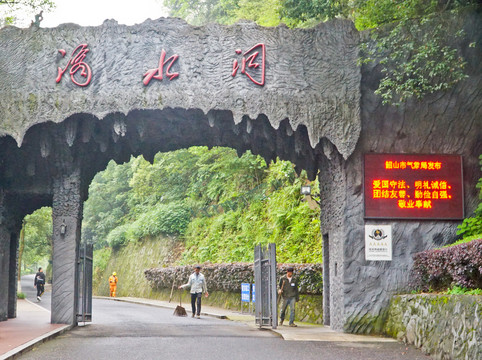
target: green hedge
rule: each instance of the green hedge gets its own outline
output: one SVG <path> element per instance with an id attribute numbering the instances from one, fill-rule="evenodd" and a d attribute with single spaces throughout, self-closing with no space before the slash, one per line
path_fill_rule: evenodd
<path id="1" fill-rule="evenodd" d="M 239 292 L 241 289 L 241 283 L 254 283 L 254 272 L 252 263 L 234 263 L 232 264 L 203 264 L 201 272 L 205 275 L 209 291 L 218 291 Z M 278 278 L 286 273 L 286 269 L 291 266 L 295 269 L 294 274 L 299 280 L 299 287 L 300 293 L 316 295 L 322 294 L 323 289 L 322 274 L 322 264 L 278 264 L 277 271 Z M 193 271 L 193 265 L 182 266 L 159 268 L 153 268 L 145 270 L 144 274 L 152 287 L 160 289 L 165 288 L 171 288 L 174 282 L 176 286 L 187 282 L 189 276 Z"/>

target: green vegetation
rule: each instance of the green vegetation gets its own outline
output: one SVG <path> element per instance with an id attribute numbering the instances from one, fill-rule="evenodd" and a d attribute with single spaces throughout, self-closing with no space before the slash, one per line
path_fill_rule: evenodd
<path id="1" fill-rule="evenodd" d="M 17 292 L 17 299 L 25 299 L 26 297 L 24 293 L 22 292 Z"/>
<path id="2" fill-rule="evenodd" d="M 19 256 L 19 274 L 24 274 L 35 273 L 40 265 L 45 268 L 51 258 L 52 248 L 51 244 L 52 230 L 52 209 L 49 207 L 44 207 L 29 215 L 24 218 L 22 230 L 20 235 Z M 47 270 L 47 278 L 49 278 L 49 273 Z"/>
<path id="3" fill-rule="evenodd" d="M 278 245 L 278 262 L 317 263 L 322 261 L 322 253 L 320 235 L 319 208 L 311 209 L 300 194 L 300 188 L 307 180 L 305 175 L 297 176 L 291 163 L 279 161 L 268 167 L 262 158 L 248 152 L 239 158 L 234 149 L 194 147 L 172 152 L 157 154 L 152 165 L 140 156 L 121 166 L 111 162 L 104 171 L 96 175 L 90 187 L 89 197 L 84 206 L 83 240 L 94 243 L 96 251 L 110 246 L 114 251 L 119 251 L 131 244 L 136 244 L 147 238 L 171 237 L 182 250 L 178 251 L 174 262 L 178 264 L 188 264 L 196 262 L 244 262 L 253 260 L 254 244 L 274 242 Z M 103 269 L 109 256 L 107 249 L 95 253 L 96 265 Z"/>
<path id="4" fill-rule="evenodd" d="M 467 77 L 465 70 L 466 63 L 457 49 L 452 46 L 455 40 L 464 36 L 463 24 L 453 24 L 450 19 L 468 10 L 480 9 L 480 1 L 473 0 L 337 0 L 164 0 L 164 4 L 170 9 L 170 14 L 185 19 L 192 24 L 199 25 L 214 22 L 225 24 L 232 24 L 241 19 L 252 20 L 263 26 L 274 26 L 284 23 L 290 27 L 309 27 L 326 20 L 337 18 L 351 19 L 358 30 L 369 30 L 375 46 L 366 45 L 359 64 L 379 59 L 382 66 L 383 77 L 376 92 L 382 97 L 384 103 L 397 105 L 411 98 L 421 99 L 428 94 L 449 89 Z M 470 47 L 477 46 L 471 42 Z"/>
<path id="5" fill-rule="evenodd" d="M 449 289 L 448 288 L 446 292 L 443 293 L 450 295 L 457 295 L 461 294 L 470 295 L 482 295 L 482 289 L 470 289 L 463 287 L 457 286 L 453 286 L 453 287 Z"/>
<path id="6" fill-rule="evenodd" d="M 482 178 L 480 178 L 476 186 L 479 190 L 479 203 L 477 208 L 474 212 L 473 216 L 466 218 L 463 222 L 458 228 L 457 235 L 462 235 L 462 240 L 452 245 L 462 242 L 468 242 L 473 240 L 482 239 Z M 482 154 L 479 157 L 479 162 L 482 171 Z"/>

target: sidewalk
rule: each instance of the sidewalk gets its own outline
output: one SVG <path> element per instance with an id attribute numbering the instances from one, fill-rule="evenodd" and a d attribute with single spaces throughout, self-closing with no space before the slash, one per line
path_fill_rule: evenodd
<path id="1" fill-rule="evenodd" d="M 39 343 L 47 340 L 71 328 L 69 325 L 55 324 L 50 324 L 50 312 L 47 310 L 27 300 L 19 300 L 17 302 L 17 318 L 11 319 L 7 321 L 0 322 L 0 360 L 8 359 L 12 358 L 16 355 L 30 349 L 30 348 Z"/>
<path id="2" fill-rule="evenodd" d="M 70 325 L 50 324 L 50 312 L 43 308 L 27 300 L 17 300 L 17 318 L 6 321 L 0 323 L 0 360 L 12 359 L 17 355 L 31 348 L 37 344 L 50 339 L 70 329 Z M 297 322 L 298 327 L 280 326 L 275 330 L 264 326 L 264 329 L 272 331 L 280 335 L 284 340 L 299 341 L 350 342 L 354 343 L 367 342 L 373 343 L 378 342 L 397 342 L 393 339 L 381 337 L 356 335 L 336 332 L 325 326 Z M 203 305 L 201 315 L 242 322 L 252 327 L 256 327 L 253 315 L 243 314 L 239 312 Z M 176 309 L 177 303 L 157 300 L 125 297 L 121 298 L 95 297 L 93 298 L 115 301 L 120 301 L 172 309 Z"/>

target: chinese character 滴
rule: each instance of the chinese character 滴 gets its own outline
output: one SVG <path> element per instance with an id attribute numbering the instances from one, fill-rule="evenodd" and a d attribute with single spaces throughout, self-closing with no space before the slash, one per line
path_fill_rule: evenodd
<path id="1" fill-rule="evenodd" d="M 81 44 L 73 51 L 68 63 L 64 69 L 58 67 L 58 75 L 56 79 L 56 83 L 60 82 L 64 74 L 70 65 L 70 70 L 69 72 L 72 82 L 77 85 L 83 87 L 87 86 L 90 82 L 92 77 L 92 73 L 89 65 L 84 62 L 85 57 L 89 51 L 87 48 L 88 44 Z M 80 76 L 86 78 L 84 82 L 78 82 L 74 76 L 80 69 Z M 62 57 L 66 56 L 66 51 L 62 49 L 57 50 L 61 53 Z"/>

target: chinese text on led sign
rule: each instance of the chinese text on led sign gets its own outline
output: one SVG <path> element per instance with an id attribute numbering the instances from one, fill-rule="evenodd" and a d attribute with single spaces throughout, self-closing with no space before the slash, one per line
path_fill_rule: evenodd
<path id="1" fill-rule="evenodd" d="M 462 163 L 461 157 L 456 155 L 446 155 L 366 154 L 364 174 L 365 218 L 459 219 L 463 219 L 463 196 Z"/>

